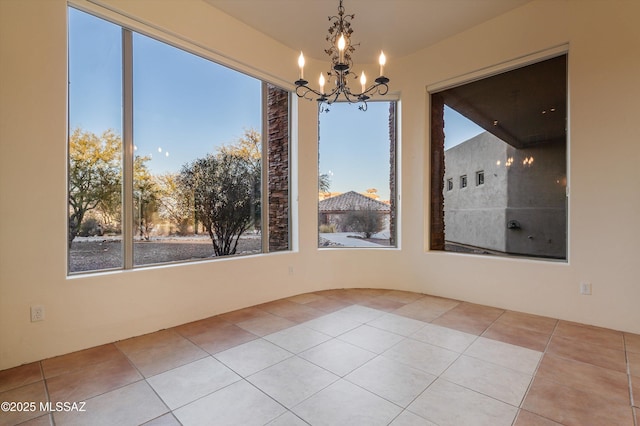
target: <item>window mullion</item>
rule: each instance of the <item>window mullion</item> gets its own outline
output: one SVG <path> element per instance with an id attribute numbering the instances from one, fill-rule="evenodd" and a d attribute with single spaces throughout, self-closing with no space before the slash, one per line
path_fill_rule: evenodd
<path id="1" fill-rule="evenodd" d="M 124 269 L 133 269 L 133 172 L 134 163 L 133 152 L 133 52 L 132 31 L 123 28 L 122 32 L 123 96 L 123 165 L 122 188 L 122 236 Z"/>
<path id="2" fill-rule="evenodd" d="M 262 98 L 262 105 L 261 112 L 262 116 L 261 143 L 261 150 L 262 154 L 261 159 L 261 223 L 260 227 L 261 231 L 262 253 L 269 253 L 269 243 L 270 239 L 269 234 L 270 230 L 269 211 L 270 206 L 269 197 L 269 155 L 268 157 L 270 138 L 267 114 L 268 106 L 267 84 L 263 81 L 261 85 Z"/>

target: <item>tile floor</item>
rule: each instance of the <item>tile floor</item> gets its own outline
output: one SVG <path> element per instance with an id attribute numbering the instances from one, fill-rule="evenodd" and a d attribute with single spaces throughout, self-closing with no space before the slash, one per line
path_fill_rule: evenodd
<path id="1" fill-rule="evenodd" d="M 0 372 L 0 401 L 56 402 L 86 402 L 83 412 L 0 412 L 0 425 L 301 425 L 441 425 L 518 425 L 640 425 L 640 336 L 416 293 L 375 289 L 349 289 L 308 293 L 220 315 L 162 331 L 10 369 Z"/>

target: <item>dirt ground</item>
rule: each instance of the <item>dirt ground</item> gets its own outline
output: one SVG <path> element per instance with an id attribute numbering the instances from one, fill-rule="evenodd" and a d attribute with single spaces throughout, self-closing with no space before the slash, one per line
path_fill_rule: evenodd
<path id="1" fill-rule="evenodd" d="M 211 240 L 207 235 L 202 237 L 153 239 L 149 241 L 134 241 L 134 265 L 138 266 L 170 262 L 202 259 L 214 257 L 214 250 Z M 75 238 L 70 251 L 70 272 L 79 272 L 93 270 L 116 269 L 122 267 L 122 245 L 120 240 L 115 238 Z M 236 255 L 259 253 L 261 249 L 260 236 L 242 236 L 239 241 Z"/>
<path id="2" fill-rule="evenodd" d="M 139 266 L 211 258 L 215 257 L 211 240 L 207 235 L 191 237 L 180 237 L 154 238 L 150 241 L 134 241 L 134 266 Z M 73 241 L 69 256 L 69 271 L 73 273 L 78 272 L 114 269 L 122 268 L 122 246 L 120 238 L 108 237 L 78 237 Z M 261 237 L 254 234 L 240 237 L 236 255 L 256 254 L 261 252 Z M 389 240 L 370 239 L 369 241 L 384 245 L 389 245 Z M 340 244 L 330 244 L 320 244 L 321 247 L 338 246 Z"/>

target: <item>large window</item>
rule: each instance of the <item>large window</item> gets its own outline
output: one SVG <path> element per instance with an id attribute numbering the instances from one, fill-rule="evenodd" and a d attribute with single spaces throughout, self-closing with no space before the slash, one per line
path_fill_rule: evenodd
<path id="1" fill-rule="evenodd" d="M 70 272 L 123 267 L 121 222 L 123 218 L 121 189 L 122 165 L 122 90 L 122 28 L 73 9 L 69 9 L 69 72 L 69 116 L 68 179 L 69 217 L 68 240 Z"/>
<path id="2" fill-rule="evenodd" d="M 567 259 L 567 165 L 567 55 L 559 56 L 431 94 L 431 249 L 481 254 L 510 255 L 558 259 Z M 448 181 L 460 175 L 460 188 L 452 188 Z M 468 185 L 467 176 L 475 176 L 475 185 Z"/>
<path id="3" fill-rule="evenodd" d="M 366 111 L 359 110 L 357 105 L 342 103 L 333 103 L 329 112 L 319 112 L 319 247 L 387 247 L 396 245 L 396 191 L 395 187 L 396 165 L 396 102 L 370 102 Z"/>
<path id="4" fill-rule="evenodd" d="M 69 7 L 69 272 L 126 268 L 171 262 L 282 250 L 289 249 L 289 195 L 288 92 L 165 43 L 120 27 Z"/>

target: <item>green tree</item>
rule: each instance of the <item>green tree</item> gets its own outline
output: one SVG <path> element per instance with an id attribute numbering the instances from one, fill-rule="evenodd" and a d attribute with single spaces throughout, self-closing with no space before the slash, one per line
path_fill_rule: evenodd
<path id="1" fill-rule="evenodd" d="M 180 175 L 175 173 L 169 173 L 161 175 L 155 177 L 158 186 L 159 192 L 158 202 L 159 206 L 159 214 L 160 218 L 169 222 L 177 227 L 177 231 L 179 235 L 186 235 L 188 231 L 189 226 L 193 224 L 194 208 L 193 192 L 180 184 Z"/>
<path id="2" fill-rule="evenodd" d="M 113 209 L 114 200 L 120 194 L 121 180 L 121 156 L 122 142 L 120 137 L 111 130 L 104 131 L 100 136 L 77 128 L 70 134 L 69 143 L 68 199 L 69 206 L 68 229 L 68 242 L 69 248 L 78 233 L 87 212 L 101 207 Z"/>
<path id="3" fill-rule="evenodd" d="M 259 132 L 254 129 L 245 129 L 243 137 L 239 138 L 235 144 L 227 145 L 222 145 L 217 152 L 220 153 L 233 155 L 248 162 L 254 173 L 259 175 L 260 171 L 262 154 L 261 147 L 261 137 Z"/>
<path id="4" fill-rule="evenodd" d="M 182 168 L 179 180 L 181 185 L 194 194 L 194 206 L 195 214 L 202 223 L 211 238 L 216 256 L 232 255 L 236 253 L 238 241 L 241 235 L 253 225 L 255 219 L 254 212 L 259 208 L 259 198 L 254 197 L 256 176 L 256 170 L 247 159 L 237 154 L 222 150 L 215 154 L 210 154 L 203 158 L 198 159 Z"/>
<path id="5" fill-rule="evenodd" d="M 150 238 L 150 232 L 154 227 L 158 209 L 158 200 L 160 197 L 160 190 L 154 177 L 149 170 L 146 164 L 152 157 L 147 156 L 135 156 L 134 161 L 134 177 L 133 188 L 134 204 L 136 212 L 136 223 L 140 237 L 148 241 Z"/>
<path id="6" fill-rule="evenodd" d="M 319 191 L 323 193 L 327 193 L 330 191 L 331 181 L 329 173 L 319 174 L 319 180 L 318 178 L 319 186 Z"/>
<path id="7" fill-rule="evenodd" d="M 227 154 L 245 162 L 251 173 L 251 189 L 252 187 L 251 197 L 259 200 L 261 192 L 261 166 L 262 162 L 261 135 L 256 129 L 245 129 L 243 137 L 239 138 L 236 143 L 229 145 L 223 145 L 216 151 L 220 154 Z M 261 215 L 260 202 L 252 206 L 251 216 L 253 221 L 252 226 L 256 229 L 260 229 L 261 219 Z"/>

